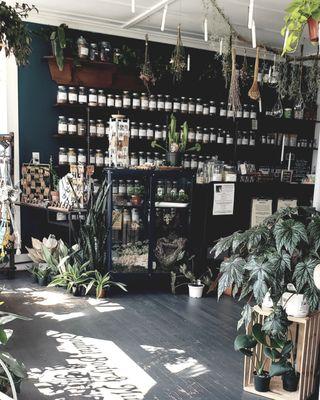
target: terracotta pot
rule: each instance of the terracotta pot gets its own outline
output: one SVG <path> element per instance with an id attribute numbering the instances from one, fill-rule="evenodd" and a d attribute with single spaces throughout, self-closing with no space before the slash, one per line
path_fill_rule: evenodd
<path id="1" fill-rule="evenodd" d="M 60 198 L 59 197 L 59 192 L 57 191 L 51 191 L 51 198 L 53 202 L 59 202 Z"/>
<path id="2" fill-rule="evenodd" d="M 311 17 L 310 17 L 307 22 L 308 22 L 309 33 L 309 37 L 311 42 L 317 42 L 319 38 L 318 37 L 319 29 L 318 24 L 319 26 L 319 22 L 314 19 Z"/>
<path id="3" fill-rule="evenodd" d="M 105 298 L 106 296 L 106 289 L 104 288 L 101 289 L 96 291 L 96 298 Z"/>
<path id="4" fill-rule="evenodd" d="M 137 206 L 141 205 L 142 201 L 142 197 L 139 195 L 132 195 L 131 198 L 131 204 L 135 206 Z"/>

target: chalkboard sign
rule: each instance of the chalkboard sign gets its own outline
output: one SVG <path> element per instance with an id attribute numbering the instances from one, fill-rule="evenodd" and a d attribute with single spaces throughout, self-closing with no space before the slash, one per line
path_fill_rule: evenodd
<path id="1" fill-rule="evenodd" d="M 310 162 L 306 160 L 300 159 L 299 159 L 295 161 L 293 173 L 293 181 L 297 182 L 301 182 L 306 176 L 306 175 L 310 173 Z"/>

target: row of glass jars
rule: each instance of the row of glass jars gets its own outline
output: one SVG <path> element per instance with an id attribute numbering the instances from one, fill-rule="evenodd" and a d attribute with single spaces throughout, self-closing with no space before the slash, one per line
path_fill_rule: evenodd
<path id="1" fill-rule="evenodd" d="M 79 118 L 78 119 L 74 118 L 68 118 L 64 116 L 58 116 L 58 134 L 63 135 L 72 135 L 85 136 L 87 131 L 87 125 L 85 119 Z M 105 122 L 101 119 L 94 120 L 92 118 L 89 122 L 89 130 L 90 136 L 105 137 L 103 136 L 108 135 L 109 129 L 109 125 L 104 123 Z"/>
<path id="2" fill-rule="evenodd" d="M 80 149 L 60 147 L 59 150 L 59 155 L 58 159 L 59 161 L 59 165 L 74 165 L 72 164 L 87 165 L 87 153 L 85 149 L 79 148 Z M 90 165 L 94 165 L 98 167 L 109 166 L 109 155 L 108 151 L 104 152 L 99 149 L 93 150 L 95 149 L 90 149 L 89 162 Z"/>
<path id="3" fill-rule="evenodd" d="M 138 180 L 114 180 L 112 184 L 112 190 L 113 194 L 124 195 L 124 196 L 129 195 L 135 190 L 133 189 L 140 189 L 142 185 L 142 182 Z"/>

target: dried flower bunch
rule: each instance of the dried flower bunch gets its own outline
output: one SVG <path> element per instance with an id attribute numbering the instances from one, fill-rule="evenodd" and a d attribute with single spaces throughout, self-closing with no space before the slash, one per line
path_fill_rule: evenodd
<path id="1" fill-rule="evenodd" d="M 238 72 L 236 68 L 236 50 L 233 46 L 232 51 L 232 68 L 230 85 L 228 102 L 231 106 L 231 108 L 234 112 L 234 117 L 236 113 L 236 112 L 242 109 L 240 97 L 239 76 Z"/>
<path id="2" fill-rule="evenodd" d="M 152 70 L 149 54 L 148 45 L 149 47 L 148 39 L 148 35 L 146 35 L 145 38 L 145 54 L 144 63 L 141 68 L 140 74 L 140 78 L 143 82 L 148 91 L 149 93 L 150 91 L 150 87 L 148 86 L 152 85 L 154 86 L 156 80 Z"/>
<path id="3" fill-rule="evenodd" d="M 171 71 L 173 75 L 173 81 L 177 83 L 182 81 L 183 72 L 187 69 L 186 68 L 187 66 L 185 56 L 185 52 L 182 41 L 181 36 L 181 28 L 179 23 L 177 37 L 177 42 L 173 52 L 172 55 L 170 62 L 171 66 Z"/>

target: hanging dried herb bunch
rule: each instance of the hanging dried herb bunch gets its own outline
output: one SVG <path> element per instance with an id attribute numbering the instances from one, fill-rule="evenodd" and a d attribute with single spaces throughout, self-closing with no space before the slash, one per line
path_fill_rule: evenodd
<path id="1" fill-rule="evenodd" d="M 150 85 L 155 85 L 156 80 L 153 73 L 150 60 L 148 47 L 149 47 L 148 39 L 148 35 L 146 33 L 145 40 L 145 50 L 144 63 L 141 68 L 140 74 L 140 78 L 143 82 L 149 93 L 150 93 Z"/>
<path id="2" fill-rule="evenodd" d="M 173 81 L 179 83 L 182 79 L 183 73 L 186 69 L 185 51 L 182 43 L 181 34 L 181 29 L 180 24 L 178 25 L 177 42 L 172 55 L 170 62 L 171 66 L 171 71 L 173 75 Z"/>
<path id="3" fill-rule="evenodd" d="M 307 68 L 305 74 L 305 88 L 306 86 L 305 100 L 307 103 L 312 104 L 316 103 L 318 91 L 318 89 L 320 81 L 320 76 L 319 63 L 318 58 L 315 58 L 315 59 L 311 67 Z"/>
<path id="4" fill-rule="evenodd" d="M 299 66 L 296 62 L 294 59 L 294 61 L 290 67 L 290 79 L 288 87 L 288 96 L 289 100 L 294 101 L 299 94 L 300 89 L 299 70 Z"/>
<path id="5" fill-rule="evenodd" d="M 234 117 L 236 114 L 236 112 L 242 109 L 240 98 L 239 76 L 239 75 L 236 68 L 236 50 L 233 46 L 232 51 L 232 68 L 230 86 L 228 102 L 231 106 L 231 108 L 234 112 Z"/>
<path id="6" fill-rule="evenodd" d="M 284 62 L 279 62 L 278 65 L 278 92 L 282 99 L 284 99 L 288 94 L 288 89 L 289 85 L 288 74 L 289 70 L 288 65 L 289 64 L 287 60 L 282 61 Z"/>
<path id="7" fill-rule="evenodd" d="M 255 101 L 259 100 L 261 96 L 260 93 L 258 81 L 259 63 L 259 47 L 257 47 L 256 50 L 256 57 L 254 71 L 254 76 L 252 85 L 250 89 L 249 90 L 248 95 L 251 99 Z"/>
<path id="8" fill-rule="evenodd" d="M 244 54 L 242 66 L 240 70 L 240 76 L 241 84 L 244 86 L 246 86 L 249 82 L 250 77 L 249 74 L 247 58 L 246 49 L 244 49 Z"/>

